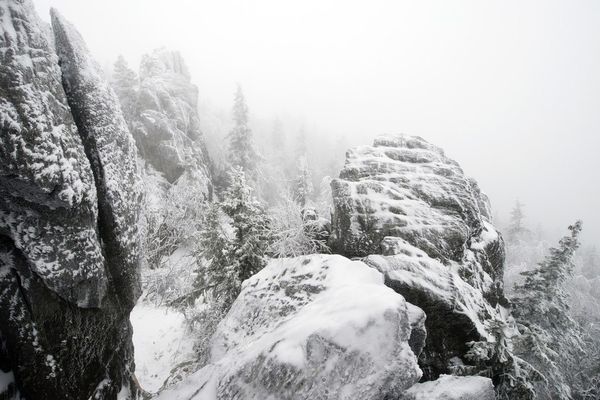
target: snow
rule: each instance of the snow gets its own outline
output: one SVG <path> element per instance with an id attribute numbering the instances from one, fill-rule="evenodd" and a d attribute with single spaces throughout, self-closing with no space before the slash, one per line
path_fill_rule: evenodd
<path id="1" fill-rule="evenodd" d="M 298 398 L 349 399 L 357 398 L 375 399 L 387 390 L 403 390 L 417 382 L 421 374 L 416 362 L 416 357 L 408 345 L 411 321 L 417 314 L 415 308 L 409 308 L 403 297 L 384 285 L 382 274 L 359 261 L 352 261 L 341 256 L 313 255 L 289 259 L 273 260 L 260 272 L 244 282 L 242 292 L 225 318 L 220 324 L 212 340 L 211 364 L 190 376 L 180 384 L 161 393 L 157 399 L 186 399 L 205 400 L 224 399 L 236 392 L 244 399 L 290 398 L 291 393 Z M 238 377 L 252 375 L 252 383 Z"/>
<path id="2" fill-rule="evenodd" d="M 130 317 L 133 328 L 133 340 L 135 352 L 136 375 L 140 384 L 144 390 L 154 393 L 160 389 L 174 366 L 194 358 L 193 344 L 194 338 L 190 337 L 183 314 L 166 307 L 157 307 L 143 303 L 137 305 L 133 310 Z"/>
<path id="3" fill-rule="evenodd" d="M 14 375 L 12 371 L 6 372 L 5 372 L 0 369 L 0 394 L 7 390 L 10 385 L 15 383 L 14 382 Z"/>
<path id="4" fill-rule="evenodd" d="M 406 396 L 406 400 L 494 400 L 495 398 L 492 381 L 488 378 L 477 376 L 459 376 L 441 375 L 437 380 L 417 384 L 407 391 Z"/>

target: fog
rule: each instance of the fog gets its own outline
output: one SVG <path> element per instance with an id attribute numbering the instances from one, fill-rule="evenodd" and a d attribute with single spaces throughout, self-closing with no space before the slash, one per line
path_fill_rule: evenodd
<path id="1" fill-rule="evenodd" d="M 280 114 L 295 115 L 331 136 L 345 135 L 351 144 L 369 144 L 377 134 L 401 132 L 418 135 L 444 148 L 447 154 L 457 160 L 490 197 L 495 214 L 505 219 L 517 198 L 524 204 L 528 223 L 562 231 L 578 217 L 584 220 L 584 240 L 597 242 L 600 234 L 600 213 L 596 210 L 600 192 L 598 183 L 600 136 L 600 2 L 594 1 L 452 1 L 285 1 L 105 0 L 35 0 L 38 13 L 47 20 L 50 5 L 57 8 L 78 27 L 99 63 L 109 66 L 122 53 L 134 67 L 142 54 L 162 45 L 182 52 L 202 100 L 222 109 L 230 109 L 236 82 L 242 83 L 253 118 L 268 118 Z"/>

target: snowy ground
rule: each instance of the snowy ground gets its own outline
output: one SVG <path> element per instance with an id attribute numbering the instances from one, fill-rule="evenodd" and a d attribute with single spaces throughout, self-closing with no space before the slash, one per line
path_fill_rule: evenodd
<path id="1" fill-rule="evenodd" d="M 184 316 L 179 312 L 163 307 L 157 307 L 144 303 L 136 305 L 131 314 L 131 321 L 134 329 L 133 338 L 135 350 L 136 375 L 143 389 L 156 394 L 174 366 L 180 363 L 194 358 L 193 351 L 193 341 L 187 331 Z"/>

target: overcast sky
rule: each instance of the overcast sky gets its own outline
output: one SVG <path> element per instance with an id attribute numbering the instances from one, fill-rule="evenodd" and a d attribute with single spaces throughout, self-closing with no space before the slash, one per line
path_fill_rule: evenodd
<path id="1" fill-rule="evenodd" d="M 141 55 L 163 45 L 181 51 L 203 98 L 220 107 L 230 107 L 235 82 L 242 83 L 253 115 L 264 118 L 277 113 L 297 115 L 333 135 L 347 134 L 353 143 L 368 144 L 377 134 L 400 132 L 419 135 L 444 148 L 447 154 L 457 160 L 491 198 L 494 210 L 505 218 L 517 197 L 524 203 L 530 224 L 540 223 L 555 230 L 579 218 L 583 218 L 586 240 L 600 243 L 600 62 L 600 0 L 556 1 L 437 1 L 211 0 L 34 0 L 41 17 L 48 20 L 48 7 L 54 6 L 77 26 L 101 64 L 112 63 L 119 53 L 136 65 Z"/>

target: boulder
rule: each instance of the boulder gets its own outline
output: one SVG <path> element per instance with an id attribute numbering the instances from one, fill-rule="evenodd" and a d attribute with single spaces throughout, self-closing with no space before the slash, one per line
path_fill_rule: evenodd
<path id="1" fill-rule="evenodd" d="M 91 65 L 91 60 L 78 36 L 54 13 L 56 47 L 62 59 L 62 70 L 47 26 L 38 19 L 30 0 L 16 1 L 0 0 L 0 224 L 0 376 L 12 378 L 8 385 L 0 385 L 0 398 L 18 393 L 26 399 L 126 399 L 135 397 L 138 390 L 135 380 L 129 314 L 138 294 L 138 239 L 136 231 L 140 192 L 121 193 L 137 185 L 136 154 L 129 132 L 123 128 L 120 108 L 95 69 L 82 67 Z"/>
<path id="2" fill-rule="evenodd" d="M 404 296 L 406 300 L 424 310 L 427 316 L 426 322 L 427 340 L 419 361 L 427 380 L 452 371 L 452 359 L 463 356 L 468 350 L 468 342 L 491 339 L 486 329 L 486 323 L 506 302 L 503 293 L 504 244 L 501 236 L 491 223 L 489 202 L 474 180 L 466 177 L 458 164 L 447 157 L 441 149 L 418 137 L 400 135 L 378 137 L 372 146 L 363 146 L 348 151 L 345 165 L 338 178 L 331 182 L 334 208 L 330 244 L 332 250 L 346 256 L 366 257 L 364 261 L 384 274 L 386 284 Z"/>
<path id="3" fill-rule="evenodd" d="M 442 375 L 437 380 L 417 384 L 409 389 L 401 400 L 495 400 L 495 395 L 494 388 L 491 379 L 478 376 L 458 376 Z"/>
<path id="4" fill-rule="evenodd" d="M 479 271 L 472 271 L 470 263 L 463 262 L 472 255 L 476 257 L 478 266 L 498 284 L 502 283 L 504 248 L 501 237 L 491 224 L 489 203 L 486 196 L 482 194 L 474 180 L 467 178 L 458 164 L 444 155 L 443 150 L 418 137 L 400 135 L 378 137 L 372 146 L 361 146 L 348 151 L 345 164 L 338 178 L 331 182 L 334 208 L 332 226 L 331 247 L 338 253 L 352 257 L 383 253 L 382 242 L 388 236 L 401 238 L 430 256 L 443 262 L 456 261 L 464 264 L 461 273 L 466 276 Z"/>
<path id="5" fill-rule="evenodd" d="M 407 389 L 415 384 L 421 376 L 415 353 L 422 345 L 424 315 L 421 310 L 407 303 L 404 298 L 385 286 L 380 273 L 358 261 L 352 261 L 340 256 L 315 255 L 272 261 L 261 271 L 243 283 L 242 291 L 212 339 L 211 363 L 179 384 L 161 393 L 157 399 L 280 399 L 373 399 L 398 398 Z"/>

